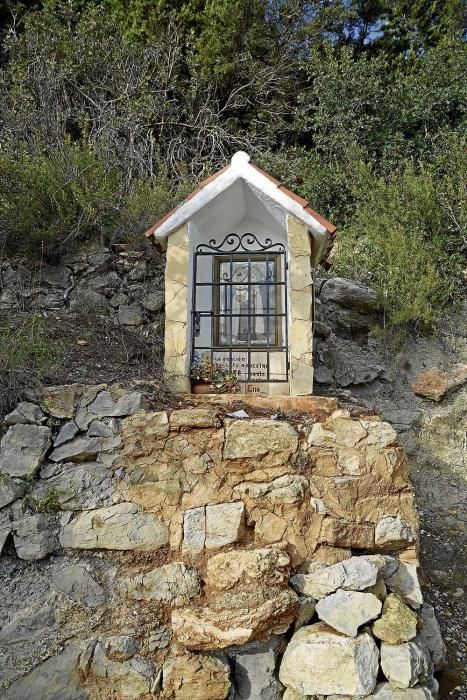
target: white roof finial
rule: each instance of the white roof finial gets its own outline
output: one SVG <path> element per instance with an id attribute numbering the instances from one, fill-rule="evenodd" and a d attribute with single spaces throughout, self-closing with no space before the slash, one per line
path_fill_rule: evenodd
<path id="1" fill-rule="evenodd" d="M 235 167 L 235 168 L 244 166 L 244 165 L 248 164 L 250 160 L 250 156 L 246 152 L 242 151 L 238 151 L 232 156 L 231 161 L 231 166 Z"/>

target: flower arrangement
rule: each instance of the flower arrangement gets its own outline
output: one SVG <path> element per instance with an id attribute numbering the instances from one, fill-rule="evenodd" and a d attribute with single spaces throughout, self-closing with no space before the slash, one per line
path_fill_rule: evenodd
<path id="1" fill-rule="evenodd" d="M 193 363 L 192 362 L 190 377 L 193 383 L 209 384 L 215 393 L 234 393 L 239 391 L 239 383 L 236 375 L 229 373 L 228 369 L 224 364 L 217 362 L 211 362 L 210 358 L 196 354 Z"/>

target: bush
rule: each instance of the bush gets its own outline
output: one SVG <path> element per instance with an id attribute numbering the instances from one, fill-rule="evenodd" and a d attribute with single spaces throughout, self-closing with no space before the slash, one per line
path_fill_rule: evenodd
<path id="1" fill-rule="evenodd" d="M 353 218 L 341 231 L 333 272 L 365 281 L 375 289 L 384 308 L 390 325 L 401 326 L 415 323 L 431 327 L 441 316 L 446 307 L 459 301 L 463 295 L 463 269 L 465 258 L 465 229 L 467 214 L 465 207 L 467 184 L 467 157 L 459 146 L 451 149 L 451 159 L 445 157 L 435 166 L 415 167 L 409 166 L 401 173 L 388 178 L 376 178 L 368 167 L 354 184 L 355 210 Z"/>
<path id="2" fill-rule="evenodd" d="M 33 316 L 27 316 L 18 327 L 0 327 L 0 417 L 10 410 L 22 397 L 25 388 L 40 389 L 44 375 L 61 359 L 61 347 L 55 342 L 51 342 L 47 334 L 46 320 Z"/>
<path id="3" fill-rule="evenodd" d="M 153 223 L 172 206 L 173 198 L 167 179 L 162 176 L 158 179 L 134 180 L 128 184 L 119 168 L 108 163 L 88 146 L 68 143 L 59 150 L 51 154 L 36 150 L 29 152 L 24 149 L 17 156 L 10 150 L 0 155 L 0 229 L 6 254 L 25 254 L 35 257 L 43 253 L 48 257 L 88 241 L 108 243 L 114 240 L 126 241 L 141 237 L 146 227 Z"/>

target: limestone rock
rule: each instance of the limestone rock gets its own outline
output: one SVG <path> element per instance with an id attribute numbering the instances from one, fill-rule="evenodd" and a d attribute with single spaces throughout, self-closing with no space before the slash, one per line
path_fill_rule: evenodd
<path id="1" fill-rule="evenodd" d="M 144 513 L 135 505 L 131 503 L 120 503 L 109 507 L 81 513 L 61 528 L 60 537 L 60 542 L 63 548 L 95 549 L 141 550 L 146 551 L 156 550 L 169 543 L 169 535 L 167 527 L 164 523 L 157 521 L 153 515 Z"/>
<path id="2" fill-rule="evenodd" d="M 51 517 L 43 513 L 36 514 L 24 517 L 19 521 L 14 524 L 14 543 L 18 557 L 30 561 L 42 559 L 57 548 L 57 542 L 54 530 L 54 523 Z"/>
<path id="3" fill-rule="evenodd" d="M 325 303 L 329 301 L 333 301 L 341 306 L 365 313 L 372 312 L 378 310 L 379 306 L 376 294 L 374 291 L 365 285 L 348 279 L 338 277 L 327 280 L 321 288 L 320 297 L 321 302 Z"/>
<path id="4" fill-rule="evenodd" d="M 78 427 L 74 421 L 67 421 L 61 428 L 57 436 L 54 441 L 54 447 L 58 447 L 63 444 L 70 441 L 77 435 L 79 431 Z"/>
<path id="5" fill-rule="evenodd" d="M 411 526 L 406 521 L 399 517 L 388 516 L 379 520 L 375 528 L 375 546 L 379 549 L 393 550 L 398 549 L 404 549 L 415 542 L 415 535 Z"/>
<path id="6" fill-rule="evenodd" d="M 266 419 L 255 419 L 247 421 L 241 420 L 233 422 L 227 427 L 224 448 L 224 460 L 233 460 L 262 458 L 263 465 L 285 464 L 296 451 L 298 446 L 298 436 L 295 430 L 288 423 Z"/>
<path id="7" fill-rule="evenodd" d="M 374 527 L 372 523 L 360 522 L 354 522 L 342 519 L 326 517 L 322 524 L 320 536 L 320 542 L 328 545 L 347 548 L 364 549 L 372 549 L 374 546 Z"/>
<path id="8" fill-rule="evenodd" d="M 120 662 L 108 657 L 103 642 L 97 642 L 89 668 L 89 674 L 99 686 L 99 681 L 108 693 L 110 688 L 115 696 L 122 699 L 134 700 L 144 697 L 150 693 L 153 680 L 156 674 L 156 669 L 153 663 L 139 656 L 134 656 L 128 660 Z M 111 650 L 109 650 L 110 656 L 112 656 Z"/>
<path id="9" fill-rule="evenodd" d="M 294 589 L 301 594 L 309 596 L 319 600 L 336 591 L 343 584 L 345 573 L 343 568 L 340 563 L 329 567 L 323 564 L 317 563 L 311 563 L 307 574 L 297 574 L 292 577 L 290 582 Z"/>
<path id="10" fill-rule="evenodd" d="M 432 606 L 426 603 L 424 603 L 419 612 L 423 625 L 417 637 L 429 650 L 434 666 L 435 671 L 442 670 L 446 664 L 446 647 L 441 635 L 441 631 Z"/>
<path id="11" fill-rule="evenodd" d="M 236 700 L 282 700 L 283 694 L 283 687 L 275 675 L 275 669 L 278 655 L 282 649 L 282 640 L 277 637 L 273 637 L 267 642 L 254 641 L 240 647 L 226 650 L 226 655 L 231 661 L 233 668 L 233 680 Z"/>
<path id="12" fill-rule="evenodd" d="M 196 408 L 192 409 L 182 409 L 173 411 L 170 416 L 170 428 L 205 428 L 220 427 L 221 423 L 218 417 L 218 413 L 215 409 L 203 408 Z"/>
<path id="13" fill-rule="evenodd" d="M 85 510 L 94 509 L 112 504 L 112 472 L 101 464 L 92 462 L 80 464 L 70 463 L 62 463 L 58 465 L 53 465 L 53 475 L 48 478 L 41 479 L 32 490 L 32 497 L 37 502 L 53 494 L 61 509 L 66 510 Z M 41 476 L 45 476 L 41 470 Z"/>
<path id="14" fill-rule="evenodd" d="M 152 312 L 156 312 L 161 311 L 164 307 L 164 291 L 154 291 L 148 293 L 142 297 L 141 302 L 142 306 L 147 310 Z"/>
<path id="15" fill-rule="evenodd" d="M 332 565 L 348 559 L 352 556 L 351 549 L 347 548 L 333 547 L 325 545 L 320 545 L 313 555 L 313 562 L 319 562 L 328 565 Z"/>
<path id="16" fill-rule="evenodd" d="M 394 688 L 408 688 L 426 680 L 432 675 L 433 668 L 429 652 L 426 648 L 413 641 L 402 644 L 396 645 L 383 642 L 381 646 L 381 666 L 384 674 L 390 683 Z"/>
<path id="17" fill-rule="evenodd" d="M 239 494 L 248 496 L 255 499 L 264 498 L 275 504 L 291 504 L 299 502 L 303 500 L 308 490 L 308 481 L 305 477 L 294 474 L 288 474 L 271 481 L 273 482 L 258 483 L 244 482 L 234 487 L 234 491 Z"/>
<path id="18" fill-rule="evenodd" d="M 7 539 L 10 534 L 12 530 L 12 523 L 11 514 L 8 509 L 6 509 L 0 512 L 0 556 Z"/>
<path id="19" fill-rule="evenodd" d="M 316 606 L 316 600 L 310 596 L 299 596 L 299 610 L 296 618 L 294 627 L 294 631 L 296 631 L 308 623 L 312 618 L 315 612 Z"/>
<path id="20" fill-rule="evenodd" d="M 4 420 L 4 424 L 8 426 L 19 424 L 29 424 L 40 425 L 46 418 L 38 405 L 28 402 L 21 402 L 16 406 L 14 410 L 5 416 Z"/>
<path id="21" fill-rule="evenodd" d="M 257 590 L 229 596 L 228 600 L 224 597 L 215 601 L 215 607 L 178 609 L 172 612 L 172 629 L 176 641 L 191 650 L 214 650 L 242 644 L 269 634 L 283 634 L 295 618 L 298 608 L 297 596 L 289 589 L 271 593 L 267 598 Z"/>
<path id="22" fill-rule="evenodd" d="M 124 579 L 119 582 L 119 592 L 128 598 L 134 600 L 156 601 L 173 605 L 186 605 L 190 599 L 200 594 L 200 580 L 196 571 L 188 569 L 183 562 L 173 562 L 129 578 Z"/>
<path id="23" fill-rule="evenodd" d="M 301 593 L 312 596 L 317 599 L 321 599 L 340 588 L 359 591 L 375 584 L 378 576 L 378 568 L 365 557 L 351 557 L 351 558 L 330 566 L 313 561 L 309 566 L 307 574 L 298 574 L 291 578 L 292 586 Z"/>
<path id="24" fill-rule="evenodd" d="M 145 407 L 145 400 L 144 395 L 140 392 L 133 392 L 125 393 L 119 397 L 116 401 L 113 400 L 112 395 L 109 391 L 105 390 L 98 393 L 95 399 L 86 407 L 86 411 L 96 417 L 118 417 L 131 415 Z"/>
<path id="25" fill-rule="evenodd" d="M 55 624 L 55 609 L 50 605 L 39 604 L 37 603 L 25 608 L 20 608 L 19 612 L 10 616 L 8 620 L 0 630 L 0 644 L 5 645 L 33 644 L 49 633 Z"/>
<path id="26" fill-rule="evenodd" d="M 21 482 L 16 481 L 5 475 L 0 475 L 0 508 L 2 508 L 23 495 L 25 491 L 25 485 Z"/>
<path id="27" fill-rule="evenodd" d="M 196 508 L 189 509 L 184 512 L 183 523 L 183 548 L 192 552 L 192 553 L 196 553 L 200 552 L 204 549 L 206 536 L 206 510 L 204 506 Z"/>
<path id="28" fill-rule="evenodd" d="M 319 601 L 316 606 L 316 611 L 321 619 L 336 630 L 352 637 L 356 637 L 358 632 L 358 628 L 365 623 L 376 618 L 381 612 L 382 605 L 380 600 L 370 593 L 338 590 L 338 591 Z"/>
<path id="29" fill-rule="evenodd" d="M 137 326 L 141 325 L 144 321 L 143 312 L 141 306 L 138 304 L 131 304 L 129 305 L 123 305 L 119 306 L 118 311 L 118 320 L 121 325 L 132 326 Z"/>
<path id="30" fill-rule="evenodd" d="M 385 578 L 386 585 L 390 590 L 398 595 L 402 600 L 415 609 L 419 607 L 423 602 L 423 597 L 418 579 L 417 568 L 415 565 L 400 561 L 398 568 L 392 576 Z"/>
<path id="31" fill-rule="evenodd" d="M 139 649 L 139 644 L 135 638 L 124 635 L 120 636 L 112 636 L 105 639 L 104 646 L 106 656 L 110 659 L 121 663 L 133 657 Z"/>
<path id="32" fill-rule="evenodd" d="M 306 696 L 318 694 L 329 695 L 335 694 L 364 696 L 372 693 L 376 685 L 379 653 L 373 638 L 367 633 L 363 633 L 354 638 L 341 635 L 322 622 L 302 628 L 294 634 L 284 654 L 280 668 L 279 677 L 282 683 L 293 690 Z"/>
<path id="33" fill-rule="evenodd" d="M 119 436 L 115 436 L 108 438 L 82 436 L 67 442 L 54 449 L 49 456 L 50 460 L 57 462 L 61 461 L 80 462 L 92 460 L 96 458 L 101 452 L 108 452 L 114 450 L 120 446 L 121 440 Z"/>
<path id="34" fill-rule="evenodd" d="M 74 600 L 88 607 L 96 607 L 104 603 L 106 598 L 105 590 L 102 587 L 83 566 L 77 565 L 69 565 L 57 572 L 52 577 L 52 582 L 56 588 L 67 595 Z"/>
<path id="35" fill-rule="evenodd" d="M 0 471 L 14 477 L 22 478 L 31 476 L 37 471 L 49 448 L 51 432 L 49 427 L 26 424 L 16 424 L 11 426 L 3 437 L 0 444 Z"/>
<path id="36" fill-rule="evenodd" d="M 222 503 L 206 506 L 206 530 L 205 547 L 209 549 L 221 547 L 238 541 L 242 538 L 245 528 L 245 507 L 243 502 L 240 501 L 232 503 Z"/>
<path id="37" fill-rule="evenodd" d="M 4 700 L 30 700 L 34 698 L 41 698 L 51 700 L 87 700 L 89 696 L 87 692 L 82 688 L 77 669 L 77 664 L 79 653 L 79 645 L 69 644 L 59 655 L 48 658 L 27 675 L 12 683 L 3 696 Z"/>
<path id="38" fill-rule="evenodd" d="M 376 687 L 374 693 L 368 696 L 365 700 L 434 700 L 438 697 L 437 692 L 433 693 L 432 689 L 426 685 L 418 685 L 412 688 L 404 689 L 397 689 L 392 687 L 390 683 L 379 683 Z"/>
<path id="39" fill-rule="evenodd" d="M 43 393 L 40 403 L 42 410 L 51 415 L 58 418 L 66 418 L 70 419 L 74 416 L 76 397 L 76 386 L 70 385 L 71 386 L 52 387 L 48 387 Z"/>
<path id="40" fill-rule="evenodd" d="M 206 655 L 184 654 L 171 659 L 164 665 L 162 686 L 164 697 L 170 700 L 223 700 L 228 697 L 231 686 L 229 665 L 221 659 Z"/>
<path id="41" fill-rule="evenodd" d="M 267 547 L 249 550 L 240 550 L 217 554 L 209 559 L 207 565 L 206 584 L 215 589 L 228 589 L 244 585 L 263 586 L 286 585 L 289 577 L 290 563 L 290 558 L 283 549 L 276 547 Z"/>
<path id="42" fill-rule="evenodd" d="M 467 380 L 467 364 L 458 364 L 452 368 L 448 373 L 434 367 L 418 375 L 415 379 L 411 386 L 414 393 L 434 401 L 439 401 L 450 391 L 463 385 Z"/>
<path id="43" fill-rule="evenodd" d="M 390 644 L 401 644 L 411 640 L 417 635 L 417 626 L 419 619 L 416 614 L 395 595 L 390 593 L 384 602 L 381 617 L 373 623 L 372 628 L 373 634 L 381 640 Z"/>

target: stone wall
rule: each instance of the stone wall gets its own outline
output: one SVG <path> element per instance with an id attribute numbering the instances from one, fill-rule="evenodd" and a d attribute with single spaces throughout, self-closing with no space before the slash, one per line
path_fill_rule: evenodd
<path id="1" fill-rule="evenodd" d="M 50 388 L 36 400 L 22 403 L 6 417 L 0 448 L 0 580 L 3 595 L 0 604 L 1 688 L 6 699 L 147 698 L 205 700 L 300 700 L 311 697 L 401 699 L 437 697 L 433 671 L 443 666 L 444 649 L 432 607 L 424 604 L 417 576 L 418 520 L 406 458 L 393 428 L 370 413 L 344 410 L 331 398 L 289 398 L 279 414 L 272 398 L 241 405 L 237 397 L 231 406 L 226 398 L 156 411 L 138 387 L 74 386 Z"/>

